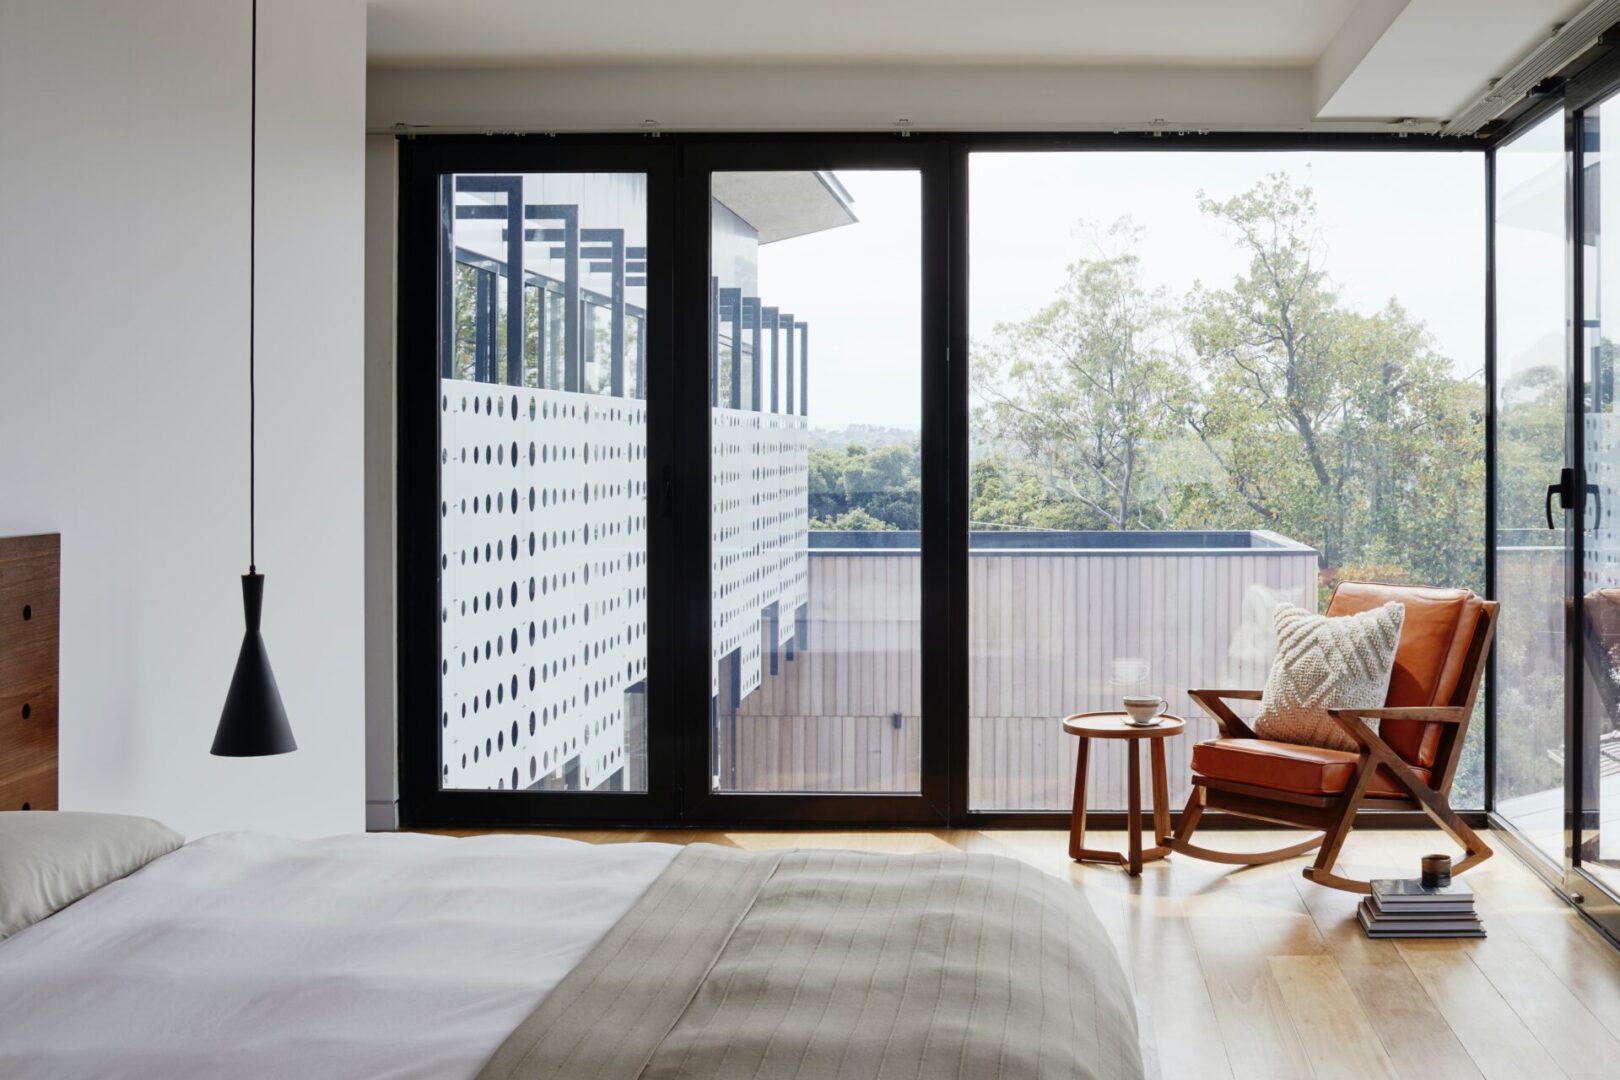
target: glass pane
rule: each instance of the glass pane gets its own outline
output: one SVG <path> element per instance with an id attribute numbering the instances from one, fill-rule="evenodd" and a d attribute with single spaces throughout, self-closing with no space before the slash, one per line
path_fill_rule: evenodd
<path id="1" fill-rule="evenodd" d="M 454 204 L 453 265 L 443 279 L 453 323 L 441 346 L 442 786 L 447 789 L 516 789 L 562 791 L 646 791 L 646 408 L 642 392 L 639 322 L 645 312 L 646 178 L 635 173 L 447 176 L 443 197 Z"/>
<path id="2" fill-rule="evenodd" d="M 1617 401 L 1616 360 L 1620 346 L 1620 243 L 1609 244 L 1603 228 L 1606 220 L 1620 220 L 1620 185 L 1604 184 L 1610 161 L 1605 135 L 1610 125 L 1620 130 L 1620 103 L 1612 98 L 1585 115 L 1581 136 L 1584 149 L 1585 231 L 1580 248 L 1584 262 L 1585 326 L 1581 337 L 1586 415 L 1582 436 L 1586 447 L 1585 484 L 1582 628 L 1585 638 L 1583 741 L 1585 750 L 1581 768 L 1578 863 L 1612 889 L 1620 892 L 1620 534 L 1614 514 L 1620 494 L 1620 407 Z"/>
<path id="3" fill-rule="evenodd" d="M 1318 610 L 1337 581 L 1349 578 L 1484 588 L 1483 189 L 1479 157 L 1467 153 L 1227 152 L 975 153 L 970 162 L 970 316 L 973 407 L 970 484 L 970 806 L 978 810 L 1067 809 L 1071 804 L 1076 744 L 1058 725 L 1066 713 L 1119 708 L 1123 695 L 1162 695 L 1191 728 L 1168 749 L 1170 799 L 1178 809 L 1188 795 L 1190 745 L 1216 732 L 1186 695 L 1189 687 L 1262 688 L 1273 652 L 1272 612 L 1280 601 Z M 1095 809 L 1122 809 L 1128 783 L 1122 742 L 1102 739 L 1091 745 L 1088 802 Z M 1475 724 L 1453 792 L 1456 806 L 1480 805 L 1483 724 Z"/>
<path id="4" fill-rule="evenodd" d="M 713 789 L 733 792 L 914 792 L 920 790 L 920 257 L 921 180 L 917 172 L 717 172 L 712 187 L 711 369 L 713 514 Z"/>
<path id="5" fill-rule="evenodd" d="M 1497 633 L 1496 809 L 1552 860 L 1562 861 L 1564 820 L 1565 599 L 1568 589 L 1564 514 L 1554 509 L 1555 530 L 1547 527 L 1545 493 L 1569 460 L 1567 445 L 1565 174 L 1563 116 L 1559 111 L 1496 151 L 1497 431 L 1497 595 L 1502 604 Z"/>

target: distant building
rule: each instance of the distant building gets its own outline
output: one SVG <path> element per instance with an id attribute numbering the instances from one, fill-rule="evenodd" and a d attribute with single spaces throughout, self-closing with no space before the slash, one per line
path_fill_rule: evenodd
<path id="1" fill-rule="evenodd" d="M 647 224 L 645 177 L 633 174 L 525 174 L 446 177 L 442 199 L 455 224 L 441 289 L 441 368 L 442 784 L 448 788 L 642 789 L 645 785 Z M 808 583 L 807 446 L 809 326 L 802 314 L 758 294 L 758 246 L 854 222 L 849 196 L 830 172 L 719 173 L 714 180 L 709 378 L 713 417 L 714 698 L 716 715 L 734 715 L 739 702 L 761 684 L 763 621 L 774 647 L 792 650 L 804 627 Z"/>

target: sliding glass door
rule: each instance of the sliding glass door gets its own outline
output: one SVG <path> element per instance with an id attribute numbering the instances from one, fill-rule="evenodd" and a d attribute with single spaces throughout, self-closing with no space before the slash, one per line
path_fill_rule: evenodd
<path id="1" fill-rule="evenodd" d="M 1503 604 L 1496 665 L 1495 820 L 1563 891 L 1612 932 L 1620 932 L 1620 536 L 1613 514 L 1620 491 L 1620 414 L 1616 366 L 1620 295 L 1620 245 L 1607 236 L 1604 224 L 1620 215 L 1620 184 L 1605 182 L 1616 166 L 1607 142 L 1620 127 L 1620 102 L 1608 85 L 1570 81 L 1563 107 L 1528 125 L 1493 151 L 1497 399 L 1495 560 L 1498 595 Z"/>
<path id="2" fill-rule="evenodd" d="M 1496 394 L 1495 555 L 1496 598 L 1502 603 L 1495 649 L 1495 809 L 1546 859 L 1561 864 L 1564 849 L 1565 667 L 1569 552 L 1562 478 L 1571 456 L 1567 435 L 1570 407 L 1566 296 L 1564 115 L 1560 109 L 1494 151 L 1494 245 Z"/>
<path id="3" fill-rule="evenodd" d="M 939 416 L 926 408 L 944 394 L 942 237 L 924 225 L 944 207 L 943 155 L 936 148 L 800 145 L 696 147 L 687 157 L 689 182 L 707 189 L 704 350 L 708 358 L 707 413 L 709 676 L 701 775 L 688 774 L 697 814 L 735 819 L 806 818 L 873 821 L 943 821 L 945 724 L 930 638 L 944 628 L 942 460 L 928 458 L 927 445 L 943 434 Z"/>
<path id="4" fill-rule="evenodd" d="M 1593 912 L 1606 917 L 1612 928 L 1620 928 L 1620 530 L 1614 513 L 1620 496 L 1620 278 L 1620 240 L 1607 237 L 1605 222 L 1620 220 L 1620 160 L 1610 147 L 1620 135 L 1620 96 L 1609 96 L 1576 113 L 1575 129 L 1581 198 L 1578 216 L 1579 364 L 1582 408 L 1578 484 L 1580 570 L 1577 632 L 1581 638 L 1578 711 L 1573 720 L 1571 755 L 1577 761 L 1569 787 L 1574 801 L 1570 862 L 1578 888 Z"/>
<path id="5" fill-rule="evenodd" d="M 674 772 L 651 751 L 668 722 L 660 710 L 666 601 L 656 573 L 668 557 L 667 526 L 655 512 L 653 479 L 668 467 L 668 356 L 669 155 L 605 150 L 551 152 L 442 146 L 413 153 L 401 193 L 404 213 L 433 225 L 401 233 L 418 272 L 402 293 L 402 330 L 435 346 L 413 351 L 401 381 L 402 604 L 418 634 L 402 634 L 401 700 L 436 700 L 436 724 L 404 727 L 407 804 L 436 820 L 523 822 L 583 816 L 611 819 L 669 812 Z"/>

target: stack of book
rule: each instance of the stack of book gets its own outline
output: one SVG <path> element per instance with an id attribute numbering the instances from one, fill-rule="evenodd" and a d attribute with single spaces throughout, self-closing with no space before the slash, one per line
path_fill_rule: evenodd
<path id="1" fill-rule="evenodd" d="M 1374 938 L 1484 938 L 1485 930 L 1475 910 L 1472 891 L 1466 883 L 1456 880 L 1443 887 L 1426 887 L 1417 879 L 1383 879 L 1371 881 L 1372 893 L 1359 906 L 1358 917 L 1368 936 Z"/>

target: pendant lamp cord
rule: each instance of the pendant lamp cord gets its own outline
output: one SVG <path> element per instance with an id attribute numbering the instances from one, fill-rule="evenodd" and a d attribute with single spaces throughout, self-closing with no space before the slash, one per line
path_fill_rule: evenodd
<path id="1" fill-rule="evenodd" d="M 256 128 L 257 62 L 257 0 L 251 1 L 250 117 L 250 295 L 249 302 L 250 346 L 249 350 L 250 404 L 250 573 L 256 573 L 256 369 L 255 356 L 256 334 Z"/>

